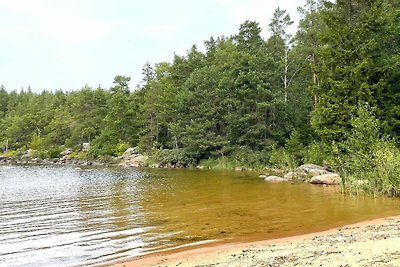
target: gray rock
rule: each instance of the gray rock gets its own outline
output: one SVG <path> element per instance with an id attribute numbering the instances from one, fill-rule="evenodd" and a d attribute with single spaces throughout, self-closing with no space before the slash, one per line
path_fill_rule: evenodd
<path id="1" fill-rule="evenodd" d="M 323 167 L 318 165 L 312 164 L 305 164 L 303 165 L 302 165 L 296 169 L 296 173 L 302 173 L 308 175 L 315 176 L 319 176 L 324 174 L 328 174 L 331 172 L 329 172 Z"/>
<path id="2" fill-rule="evenodd" d="M 275 183 L 288 182 L 288 180 L 284 178 L 276 176 L 269 176 L 264 179 L 264 180 L 268 182 Z"/>
<path id="3" fill-rule="evenodd" d="M 90 143 L 82 143 L 82 151 L 87 152 L 90 150 Z"/>
<path id="4" fill-rule="evenodd" d="M 300 166 L 297 169 L 297 171 L 301 171 L 308 172 L 310 170 L 315 169 L 324 170 L 324 167 L 318 165 L 312 164 L 304 164 Z"/>
<path id="5" fill-rule="evenodd" d="M 134 148 L 129 148 L 123 153 L 122 157 L 125 158 L 132 157 L 134 155 L 138 155 L 139 153 L 139 148 L 137 147 L 132 147 Z"/>
<path id="6" fill-rule="evenodd" d="M 60 153 L 60 156 L 65 156 L 69 155 L 73 153 L 73 150 L 70 148 L 68 148 L 66 149 Z"/>
<path id="7" fill-rule="evenodd" d="M 290 172 L 286 174 L 283 178 L 288 179 L 286 180 L 301 179 L 307 176 L 307 174 L 303 172 Z"/>
<path id="8" fill-rule="evenodd" d="M 131 157 L 122 161 L 119 165 L 119 166 L 128 167 L 142 167 L 144 166 L 146 161 L 148 160 L 148 156 L 138 154 Z"/>
<path id="9" fill-rule="evenodd" d="M 337 185 L 341 184 L 342 181 L 339 175 L 340 174 L 332 173 L 327 173 L 329 174 L 325 174 L 313 177 L 310 181 L 311 184 L 318 184 L 333 185 Z"/>

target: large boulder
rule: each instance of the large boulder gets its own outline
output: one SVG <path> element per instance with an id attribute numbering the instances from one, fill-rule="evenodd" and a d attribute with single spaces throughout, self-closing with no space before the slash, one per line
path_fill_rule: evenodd
<path id="1" fill-rule="evenodd" d="M 339 175 L 340 174 L 332 173 L 327 173 L 329 174 L 325 174 L 317 176 L 312 177 L 310 181 L 311 184 L 318 184 L 333 185 L 337 185 L 341 184 L 342 181 Z"/>
<path id="2" fill-rule="evenodd" d="M 325 174 L 329 174 L 330 172 L 325 169 L 327 168 L 318 165 L 312 164 L 305 164 L 303 165 L 302 165 L 296 169 L 296 173 L 302 173 L 308 175 L 315 176 L 319 176 Z"/>
<path id="3" fill-rule="evenodd" d="M 282 178 L 283 177 L 273 176 L 269 176 L 263 179 L 268 182 L 275 183 L 288 182 L 288 179 Z"/>
<path id="4" fill-rule="evenodd" d="M 137 154 L 125 159 L 124 157 L 123 161 L 119 164 L 119 166 L 128 167 L 143 167 L 148 159 L 148 156 Z"/>
<path id="5" fill-rule="evenodd" d="M 139 148 L 137 147 L 132 147 L 134 148 L 129 148 L 123 153 L 122 157 L 126 159 L 127 158 L 129 158 L 133 156 L 134 155 L 138 155 L 139 153 Z"/>

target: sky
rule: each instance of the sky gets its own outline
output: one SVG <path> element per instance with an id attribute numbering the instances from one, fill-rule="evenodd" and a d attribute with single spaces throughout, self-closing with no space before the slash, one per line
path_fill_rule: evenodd
<path id="1" fill-rule="evenodd" d="M 101 85 L 104 89 L 110 87 L 116 74 L 131 77 L 130 87 L 135 88 L 142 78 L 142 67 L 147 61 L 152 64 L 164 61 L 172 62 L 174 54 L 185 55 L 194 43 L 201 49 L 204 41 L 211 37 L 228 36 L 238 33 L 240 24 L 247 20 L 254 20 L 260 23 L 263 37 L 268 38 L 268 25 L 276 8 L 286 9 L 293 21 L 298 22 L 297 6 L 304 6 L 304 0 L 172 0 L 166 1 L 154 0 L 0 0 L 0 82 L 8 91 L 26 89 L 30 86 L 33 91 L 52 90 L 61 89 L 66 91 L 79 89 L 87 85 L 94 87 Z M 296 22 L 292 27 L 294 33 Z"/>

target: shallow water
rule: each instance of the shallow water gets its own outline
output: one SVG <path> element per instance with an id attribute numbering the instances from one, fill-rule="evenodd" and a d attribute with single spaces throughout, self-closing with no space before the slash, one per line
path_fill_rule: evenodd
<path id="1" fill-rule="evenodd" d="M 264 239 L 313 232 L 368 219 L 400 214 L 399 199 L 356 197 L 341 194 L 337 187 L 322 187 L 305 184 L 267 184 L 256 173 L 186 170 L 163 170 L 100 168 L 81 169 L 72 167 L 40 166 L 0 166 L 0 266 L 69 266 L 97 264 L 183 245 L 219 240 L 228 241 Z"/>

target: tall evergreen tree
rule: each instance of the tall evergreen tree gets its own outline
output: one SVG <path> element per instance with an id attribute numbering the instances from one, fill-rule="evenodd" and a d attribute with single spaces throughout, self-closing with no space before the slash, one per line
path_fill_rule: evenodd
<path id="1" fill-rule="evenodd" d="M 391 46 L 391 42 L 397 38 L 398 34 L 388 31 L 394 22 L 384 0 L 338 0 L 336 4 L 327 3 L 322 12 L 322 16 L 327 27 L 325 32 L 321 36 L 323 45 L 319 50 L 318 55 L 321 61 L 316 68 L 319 79 L 319 85 L 313 89 L 319 99 L 313 114 L 313 126 L 324 141 L 328 142 L 335 141 L 341 141 L 350 128 L 350 120 L 354 113 L 359 102 L 367 102 L 372 106 L 378 106 L 386 89 L 393 69 L 390 61 L 385 60 L 393 57 L 393 51 L 389 51 L 384 47 Z"/>

